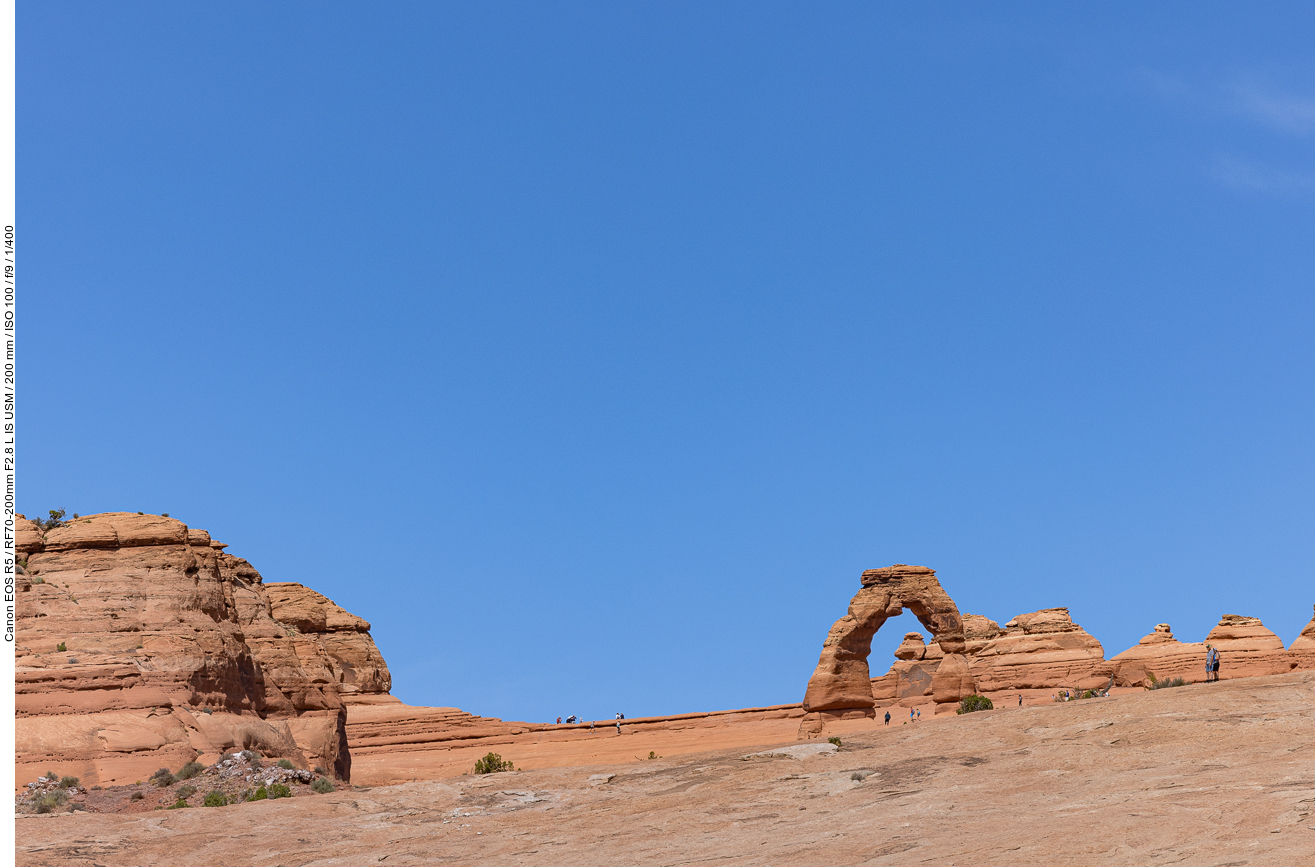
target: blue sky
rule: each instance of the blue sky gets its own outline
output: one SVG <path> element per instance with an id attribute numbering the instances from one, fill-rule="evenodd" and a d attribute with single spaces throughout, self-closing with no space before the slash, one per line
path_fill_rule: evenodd
<path id="1" fill-rule="evenodd" d="M 516 719 L 669 713 L 799 701 L 829 624 L 843 613 L 863 569 L 903 562 L 933 566 L 962 610 L 998 619 L 1061 604 L 1114 655 L 1166 620 L 1182 640 L 1199 640 L 1224 612 L 1259 616 L 1289 642 L 1311 617 L 1315 474 L 1312 345 L 1315 226 L 1315 15 L 1306 4 L 1106 4 L 1090 11 L 1039 3 L 989 11 L 976 4 L 219 4 L 23 3 L 18 12 L 22 510 L 168 512 L 223 539 L 271 580 L 301 581 L 371 621 L 402 700 Z M 911 614 L 878 634 L 874 669 L 884 670 Z"/>

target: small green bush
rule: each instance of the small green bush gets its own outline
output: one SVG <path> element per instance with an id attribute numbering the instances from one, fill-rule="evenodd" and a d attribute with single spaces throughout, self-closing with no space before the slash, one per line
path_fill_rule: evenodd
<path id="1" fill-rule="evenodd" d="M 313 770 L 315 774 L 321 775 L 325 775 L 327 773 L 322 766 L 315 766 Z"/>
<path id="2" fill-rule="evenodd" d="M 41 796 L 36 803 L 36 809 L 38 813 L 46 814 L 52 812 L 54 808 L 65 804 L 68 799 L 67 793 L 62 790 L 58 790 Z"/>
<path id="3" fill-rule="evenodd" d="M 487 774 L 491 773 L 515 770 L 514 765 L 509 761 L 504 761 L 499 754 L 491 752 L 484 757 L 478 760 L 475 765 L 474 770 L 474 774 Z"/>
<path id="4" fill-rule="evenodd" d="M 56 648 L 57 652 L 67 652 L 67 646 L 65 642 L 58 643 Z"/>
<path id="5" fill-rule="evenodd" d="M 71 776 L 65 776 L 60 781 L 59 786 L 64 789 L 76 787 L 79 782 L 79 778 Z"/>
<path id="6" fill-rule="evenodd" d="M 136 801 L 144 799 L 144 794 L 141 792 L 133 792 L 130 797 L 130 801 Z"/>
<path id="7" fill-rule="evenodd" d="M 1185 680 L 1181 677 L 1165 679 L 1166 680 L 1157 680 L 1154 674 L 1150 673 L 1148 676 L 1151 683 L 1145 688 L 1152 690 L 1157 689 L 1178 687 L 1186 685 Z"/>
<path id="8" fill-rule="evenodd" d="M 44 775 L 46 779 L 51 780 L 58 780 L 60 777 L 57 772 L 52 770 L 48 770 Z"/>
<path id="9" fill-rule="evenodd" d="M 194 761 L 188 761 L 174 776 L 179 780 L 186 780 L 194 777 L 205 769 L 205 766 L 198 762 Z"/>
<path id="10" fill-rule="evenodd" d="M 171 785 L 177 781 L 173 774 L 166 769 L 159 769 L 151 778 L 150 782 L 157 787 L 166 787 Z"/>
<path id="11" fill-rule="evenodd" d="M 218 807 L 227 806 L 230 802 L 224 793 L 217 791 L 212 791 L 205 796 L 203 803 L 203 807 Z"/>
<path id="12" fill-rule="evenodd" d="M 256 790 L 247 800 L 255 801 L 268 799 L 269 794 L 264 786 L 260 786 Z"/>
<path id="13" fill-rule="evenodd" d="M 335 788 L 329 780 L 322 776 L 316 778 L 310 785 L 311 790 L 318 794 L 325 794 L 333 792 Z"/>
<path id="14" fill-rule="evenodd" d="M 287 785 L 280 783 L 273 783 L 268 788 L 268 798 L 275 799 L 291 797 L 292 793 L 290 789 Z"/>
<path id="15" fill-rule="evenodd" d="M 838 747 L 842 746 L 841 745 L 841 739 L 838 737 L 830 737 L 826 740 L 830 743 Z"/>
<path id="16" fill-rule="evenodd" d="M 170 810 L 186 808 L 191 807 L 184 798 L 179 798 L 174 804 L 166 808 Z"/>
<path id="17" fill-rule="evenodd" d="M 960 706 L 956 711 L 957 714 L 964 714 L 973 712 L 993 709 L 993 704 L 989 698 L 979 695 L 970 695 L 960 700 Z"/>
<path id="18" fill-rule="evenodd" d="M 34 576 L 30 579 L 32 584 L 42 584 L 46 583 L 44 579 L 40 576 Z"/>
<path id="19" fill-rule="evenodd" d="M 276 763 L 279 768 L 291 770 L 295 767 L 293 763 L 285 758 L 280 760 Z"/>
<path id="20" fill-rule="evenodd" d="M 187 784 L 181 787 L 177 791 L 178 798 L 183 799 L 189 798 L 196 793 L 197 789 L 194 785 Z"/>

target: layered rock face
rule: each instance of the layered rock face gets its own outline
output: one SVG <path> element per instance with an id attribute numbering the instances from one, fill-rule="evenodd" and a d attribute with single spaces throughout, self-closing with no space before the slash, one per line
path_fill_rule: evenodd
<path id="1" fill-rule="evenodd" d="M 1315 657 L 1306 663 L 1301 642 L 1312 627 L 1308 626 L 1288 652 L 1281 639 L 1254 617 L 1225 615 L 1203 642 L 1182 643 L 1175 639 L 1168 624 L 1160 624 L 1135 646 L 1115 656 L 1109 663 L 1110 671 L 1118 685 L 1147 686 L 1153 678 L 1161 680 L 1176 678 L 1192 683 L 1206 681 L 1205 662 L 1209 647 L 1214 647 L 1221 654 L 1220 679 L 1287 673 L 1297 668 L 1315 667 Z"/>
<path id="2" fill-rule="evenodd" d="M 1073 622 L 1067 608 L 1051 608 L 1018 616 L 1006 623 L 1003 630 L 977 647 L 968 661 L 979 691 L 990 692 L 1068 687 L 1087 688 L 1101 684 L 1099 669 L 1104 660 L 1104 651 L 1099 641 Z"/>
<path id="3" fill-rule="evenodd" d="M 1068 687 L 1087 688 L 1103 684 L 1101 666 L 1105 661 L 1101 644 L 1072 621 L 1067 608 L 1054 608 L 1023 614 L 1008 622 L 1003 629 L 994 621 L 979 615 L 964 615 L 965 652 L 962 656 L 968 677 L 956 661 L 954 669 L 941 669 L 945 656 L 936 641 L 925 645 L 921 633 L 908 633 L 895 655 L 897 660 L 885 676 L 872 680 L 873 699 L 878 707 L 930 698 L 940 704 L 958 702 L 948 697 L 949 692 L 960 692 L 959 698 L 969 694 Z M 937 679 L 956 685 L 937 698 L 935 683 Z"/>
<path id="4" fill-rule="evenodd" d="M 1300 635 L 1294 642 L 1290 649 L 1292 660 L 1299 669 L 1315 669 L 1315 616 L 1304 628 Z"/>
<path id="5" fill-rule="evenodd" d="M 964 626 L 956 606 L 937 581 L 934 570 L 925 567 L 897 564 L 891 567 L 865 571 L 861 577 L 861 588 L 851 601 L 847 614 L 833 625 L 824 643 L 818 664 L 809 682 L 803 704 L 806 713 L 800 728 L 801 736 L 812 737 L 821 733 L 829 720 L 875 717 L 873 692 L 867 660 L 873 635 L 887 619 L 902 614 L 906 606 L 930 630 L 945 656 L 961 656 L 965 648 Z M 957 702 L 960 696 L 949 697 L 952 692 L 966 688 L 971 695 L 971 677 L 964 677 L 956 660 L 941 684 L 931 684 L 939 702 Z"/>
<path id="6" fill-rule="evenodd" d="M 304 615 L 292 623 L 325 624 L 320 632 L 280 621 L 259 573 L 246 561 L 228 554 L 203 531 L 162 516 L 110 513 L 80 518 L 47 532 L 23 518 L 18 525 L 20 573 L 17 577 L 17 766 L 20 774 L 53 768 L 94 785 L 142 780 L 160 766 L 176 767 L 191 759 L 210 761 L 232 748 L 249 748 L 308 767 L 320 766 L 346 780 L 351 771 L 341 691 L 349 681 L 353 690 L 387 688 L 387 670 L 368 636 L 368 626 L 300 585 L 281 585 L 279 600 Z M 324 612 L 318 621 L 310 610 L 317 606 Z"/>

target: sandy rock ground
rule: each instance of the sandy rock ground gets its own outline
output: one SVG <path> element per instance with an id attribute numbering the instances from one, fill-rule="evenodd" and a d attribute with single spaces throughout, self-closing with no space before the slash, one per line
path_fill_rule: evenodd
<path id="1" fill-rule="evenodd" d="M 721 750 L 614 766 L 594 765 L 424 781 L 303 798 L 137 815 L 70 814 L 19 819 L 17 864 L 117 867 L 190 864 L 274 867 L 386 864 L 755 865 L 885 864 L 1210 865 L 1299 865 L 1315 863 L 1315 672 L 1298 673 L 1011 709 L 846 731 L 835 754 L 742 758 L 769 748 Z"/>

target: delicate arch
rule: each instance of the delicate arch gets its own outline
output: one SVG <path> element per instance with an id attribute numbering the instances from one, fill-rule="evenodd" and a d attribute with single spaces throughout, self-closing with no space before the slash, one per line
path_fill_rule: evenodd
<path id="1" fill-rule="evenodd" d="M 806 716 L 799 732 L 804 736 L 814 736 L 822 731 L 827 720 L 875 716 L 870 672 L 867 661 L 873 637 L 887 619 L 910 610 L 931 633 L 948 657 L 963 653 L 965 645 L 963 622 L 957 607 L 935 578 L 935 571 L 926 567 L 897 564 L 887 568 L 864 571 L 861 578 L 862 587 L 850 602 L 848 613 L 832 626 L 824 643 L 817 667 L 809 681 L 803 704 Z M 962 666 L 952 665 L 956 672 Z"/>

